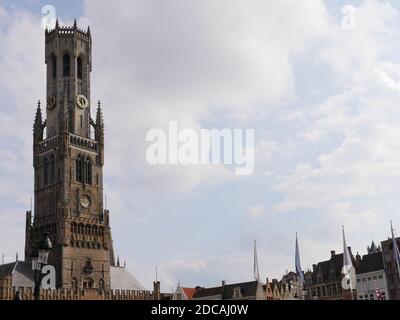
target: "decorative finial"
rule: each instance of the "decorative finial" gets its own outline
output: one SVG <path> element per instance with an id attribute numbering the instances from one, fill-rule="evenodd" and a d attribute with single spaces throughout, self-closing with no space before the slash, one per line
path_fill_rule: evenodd
<path id="1" fill-rule="evenodd" d="M 124 259 L 124 268 L 126 268 L 126 261 Z"/>
<path id="2" fill-rule="evenodd" d="M 120 266 L 119 254 L 117 257 L 117 267 L 121 267 Z"/>
<path id="3" fill-rule="evenodd" d="M 98 108 L 101 108 L 101 102 L 102 101 L 98 100 Z"/>
<path id="4" fill-rule="evenodd" d="M 37 105 L 40 110 L 41 104 L 40 100 L 39 99 Z"/>
<path id="5" fill-rule="evenodd" d="M 56 22 L 55 28 L 58 29 L 59 27 L 59 21 L 57 17 Z"/>
<path id="6" fill-rule="evenodd" d="M 75 17 L 74 22 L 73 26 L 75 30 L 76 28 L 77 30 L 77 21 Z"/>
<path id="7" fill-rule="evenodd" d="M 18 250 L 16 253 L 16 261 L 17 263 L 19 257 L 18 254 Z"/>
<path id="8" fill-rule="evenodd" d="M 90 36 L 91 31 L 90 33 L 90 26 L 88 26 L 87 31 L 87 32 Z"/>

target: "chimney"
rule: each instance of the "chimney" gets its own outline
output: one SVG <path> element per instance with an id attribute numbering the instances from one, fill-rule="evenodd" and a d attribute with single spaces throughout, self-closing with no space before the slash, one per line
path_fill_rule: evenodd
<path id="1" fill-rule="evenodd" d="M 336 253 L 333 249 L 331 252 L 331 258 L 333 258 L 336 254 Z"/>
<path id="2" fill-rule="evenodd" d="M 357 251 L 356 260 L 357 266 L 360 266 L 362 260 L 361 257 Z"/>
<path id="3" fill-rule="evenodd" d="M 160 289 L 160 281 L 154 281 L 153 284 L 153 295 L 155 300 L 160 300 L 161 296 Z"/>

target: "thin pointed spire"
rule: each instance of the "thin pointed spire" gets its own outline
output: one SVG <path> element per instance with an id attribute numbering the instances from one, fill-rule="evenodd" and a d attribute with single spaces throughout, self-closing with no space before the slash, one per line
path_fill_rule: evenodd
<path id="1" fill-rule="evenodd" d="M 104 127 L 104 121 L 102 111 L 101 105 L 101 101 L 99 99 L 98 104 L 98 106 L 96 116 L 96 125 L 99 129 L 103 129 Z"/>
<path id="2" fill-rule="evenodd" d="M 76 28 L 77 30 L 77 21 L 75 17 L 74 22 L 73 26 L 75 30 Z"/>
<path id="3" fill-rule="evenodd" d="M 57 17 L 55 27 L 57 30 L 59 27 L 59 21 Z"/>
<path id="4" fill-rule="evenodd" d="M 87 34 L 90 35 L 91 34 L 90 27 L 88 24 L 87 30 Z"/>
<path id="5" fill-rule="evenodd" d="M 35 120 L 34 125 L 36 129 L 41 128 L 42 126 L 42 117 L 41 108 L 41 104 L 40 99 L 37 104 L 37 108 L 35 116 Z"/>
<path id="6" fill-rule="evenodd" d="M 117 267 L 120 267 L 120 263 L 119 254 L 117 257 Z"/>

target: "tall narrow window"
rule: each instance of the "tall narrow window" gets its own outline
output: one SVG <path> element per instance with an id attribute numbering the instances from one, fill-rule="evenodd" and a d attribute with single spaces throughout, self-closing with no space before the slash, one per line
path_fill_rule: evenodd
<path id="1" fill-rule="evenodd" d="M 78 79 L 82 79 L 83 78 L 82 67 L 82 61 L 81 57 L 78 57 L 77 60 L 77 75 Z"/>
<path id="2" fill-rule="evenodd" d="M 65 77 L 69 77 L 70 75 L 70 56 L 67 54 L 66 53 L 63 57 L 63 76 Z"/>
<path id="3" fill-rule="evenodd" d="M 55 55 L 53 53 L 51 61 L 52 65 L 52 77 L 55 78 L 57 77 L 57 59 Z"/>
<path id="4" fill-rule="evenodd" d="M 76 160 L 76 181 L 81 182 L 83 182 L 83 159 L 81 155 L 79 155 Z"/>
<path id="5" fill-rule="evenodd" d="M 86 158 L 85 161 L 85 183 L 90 184 L 92 184 L 92 163 L 90 159 L 91 158 Z"/>

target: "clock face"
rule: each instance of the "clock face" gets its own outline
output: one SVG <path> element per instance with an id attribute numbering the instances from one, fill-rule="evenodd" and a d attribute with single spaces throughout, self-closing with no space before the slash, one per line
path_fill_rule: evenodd
<path id="1" fill-rule="evenodd" d="M 83 195 L 80 200 L 80 205 L 84 208 L 88 208 L 90 205 L 90 197 L 87 195 Z"/>
<path id="2" fill-rule="evenodd" d="M 47 101 L 47 108 L 50 110 L 54 109 L 56 105 L 56 100 L 54 96 L 50 96 Z"/>
<path id="3" fill-rule="evenodd" d="M 89 103 L 87 98 L 83 95 L 77 95 L 76 99 L 76 103 L 79 108 L 84 109 L 88 107 Z"/>

